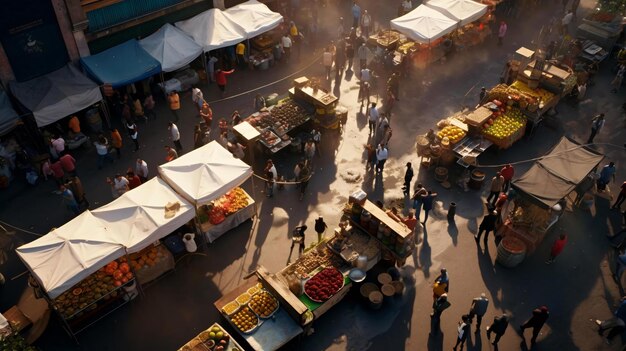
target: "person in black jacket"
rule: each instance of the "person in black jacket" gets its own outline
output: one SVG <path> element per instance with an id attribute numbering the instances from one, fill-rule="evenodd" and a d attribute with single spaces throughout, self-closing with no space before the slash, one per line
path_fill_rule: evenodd
<path id="1" fill-rule="evenodd" d="M 496 222 L 498 217 L 498 213 L 495 209 L 488 214 L 484 217 L 479 226 L 478 234 L 474 236 L 476 243 L 478 244 L 481 236 L 484 231 L 485 233 L 484 242 L 487 243 L 489 232 L 494 232 L 495 234 L 495 230 Z"/>
<path id="2" fill-rule="evenodd" d="M 532 317 L 519 327 L 522 334 L 526 328 L 533 328 L 533 334 L 531 340 L 531 345 L 534 345 L 536 343 L 536 339 L 541 329 L 549 317 L 549 312 L 547 306 L 542 306 L 537 308 L 532 311 Z"/>
<path id="3" fill-rule="evenodd" d="M 319 218 L 315 220 L 315 224 L 314 228 L 318 236 L 318 242 L 321 241 L 323 234 L 327 228 L 327 224 L 324 221 L 322 216 L 319 217 Z"/>
<path id="4" fill-rule="evenodd" d="M 492 324 L 486 328 L 487 332 L 487 337 L 490 341 L 492 331 L 495 335 L 495 338 L 491 345 L 497 345 L 500 339 L 504 334 L 508 326 L 509 322 L 508 315 L 503 313 L 500 317 L 495 316 Z"/>
<path id="5" fill-rule="evenodd" d="M 469 331 L 470 331 L 470 327 L 469 316 L 464 314 L 461 318 L 461 320 L 458 324 L 458 326 L 457 331 L 458 329 L 457 341 L 454 347 L 453 348 L 454 351 L 456 351 L 458 346 L 460 345 L 462 351 L 465 343 L 468 337 Z"/>

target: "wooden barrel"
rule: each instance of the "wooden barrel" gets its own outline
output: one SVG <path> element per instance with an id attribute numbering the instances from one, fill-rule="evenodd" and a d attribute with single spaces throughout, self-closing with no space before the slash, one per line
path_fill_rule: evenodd
<path id="1" fill-rule="evenodd" d="M 510 235 L 503 238 L 498 246 L 497 251 L 497 256 L 496 261 L 501 265 L 505 267 L 511 268 L 515 267 L 521 263 L 525 258 L 526 252 L 527 250 L 526 245 L 523 241 Z"/>
<path id="2" fill-rule="evenodd" d="M 392 297 L 395 293 L 395 287 L 390 283 L 386 284 L 385 284 L 381 287 L 381 291 L 384 297 L 387 298 Z"/>
<path id="3" fill-rule="evenodd" d="M 377 279 L 380 284 L 383 285 L 390 283 L 392 280 L 392 278 L 390 274 L 386 273 L 380 273 Z"/>
<path id="4" fill-rule="evenodd" d="M 437 167 L 435 170 L 435 180 L 437 180 L 438 182 L 442 182 L 448 179 L 448 169 L 444 167 Z"/>
<path id="5" fill-rule="evenodd" d="M 485 179 L 485 173 L 477 169 L 474 169 L 471 174 L 470 181 L 469 179 L 468 187 L 472 189 L 479 190 L 482 188 L 483 183 Z"/>
<path id="6" fill-rule="evenodd" d="M 404 291 L 405 287 L 404 283 L 401 281 L 393 281 L 390 283 L 394 288 L 396 296 L 397 295 L 402 295 L 403 291 Z"/>
<path id="7" fill-rule="evenodd" d="M 371 308 L 374 309 L 379 309 L 382 305 L 383 299 L 383 295 L 380 291 L 376 290 L 377 291 L 372 291 L 369 295 L 369 303 Z"/>
<path id="8" fill-rule="evenodd" d="M 363 297 L 363 298 L 368 299 L 371 292 L 376 291 L 378 291 L 378 288 L 376 284 L 369 282 L 362 284 L 360 288 L 360 292 Z"/>

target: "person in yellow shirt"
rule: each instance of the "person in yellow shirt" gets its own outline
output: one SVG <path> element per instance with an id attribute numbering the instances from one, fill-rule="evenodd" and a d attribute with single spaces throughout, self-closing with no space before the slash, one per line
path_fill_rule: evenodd
<path id="1" fill-rule="evenodd" d="M 80 133 L 81 131 L 80 126 L 80 122 L 77 116 L 75 115 L 71 117 L 69 121 L 68 126 L 70 130 L 70 133 L 69 133 L 72 137 Z"/>
<path id="2" fill-rule="evenodd" d="M 180 108 L 180 100 L 179 96 L 176 91 L 172 91 L 168 96 L 168 102 L 171 110 L 175 118 L 175 122 L 179 120 L 178 111 Z"/>
<path id="3" fill-rule="evenodd" d="M 290 30 L 289 28 L 290 34 L 290 35 L 293 41 L 297 40 L 299 34 L 298 29 L 294 22 L 292 21 L 290 24 Z"/>
<path id="4" fill-rule="evenodd" d="M 246 63 L 245 58 L 246 49 L 246 45 L 242 42 L 240 42 L 240 43 L 236 45 L 236 56 L 238 64 L 240 67 L 244 67 Z"/>
<path id="5" fill-rule="evenodd" d="M 118 130 L 114 128 L 111 132 L 111 142 L 113 147 L 116 151 L 117 156 L 118 160 L 121 157 L 122 139 L 120 134 Z"/>

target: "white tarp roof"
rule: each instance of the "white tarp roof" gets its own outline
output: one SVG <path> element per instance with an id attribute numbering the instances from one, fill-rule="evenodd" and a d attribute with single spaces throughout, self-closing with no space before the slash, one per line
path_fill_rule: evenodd
<path id="1" fill-rule="evenodd" d="M 94 217 L 90 211 L 86 211 L 61 227 L 53 230 L 41 238 L 21 246 L 16 249 L 17 254 L 48 293 L 51 298 L 55 298 L 73 286 L 111 261 L 124 255 L 125 251 L 123 246 L 119 242 L 119 238 L 107 228 L 103 222 Z"/>
<path id="2" fill-rule="evenodd" d="M 202 52 L 203 48 L 184 32 L 170 24 L 167 23 L 157 31 L 144 39 L 139 40 L 139 44 L 153 57 L 161 63 L 162 70 L 166 72 L 172 72 L 187 65 L 199 56 Z"/>
<path id="3" fill-rule="evenodd" d="M 224 47 L 234 45 L 242 41 L 246 38 L 246 30 L 229 15 L 218 9 L 210 9 L 189 19 L 174 23 L 177 27 L 187 34 L 192 37 L 195 42 L 202 46 L 205 52 Z"/>
<path id="4" fill-rule="evenodd" d="M 437 39 L 453 31 L 457 26 L 457 22 L 434 9 L 424 5 L 420 5 L 415 9 L 404 15 L 395 19 L 390 22 L 391 28 L 396 30 L 404 34 L 412 40 L 423 43 L 429 43 L 433 40 Z"/>
<path id="5" fill-rule="evenodd" d="M 91 212 L 87 210 L 61 227 L 34 241 L 19 247 L 16 251 L 22 260 L 52 298 L 56 297 L 113 260 L 121 257 L 128 253 L 136 252 L 170 233 L 195 217 L 195 208 L 175 192 L 161 179 L 157 177 L 126 193 L 114 201 Z M 171 218 L 165 218 L 165 207 L 167 202 L 180 202 L 180 210 Z"/>
<path id="6" fill-rule="evenodd" d="M 260 35 L 278 26 L 283 20 L 283 16 L 276 12 L 271 11 L 266 5 L 255 0 L 250 0 L 243 3 L 227 9 L 224 12 L 231 16 L 233 19 L 245 29 L 247 39 Z"/>
<path id="7" fill-rule="evenodd" d="M 95 217 L 105 222 L 109 230 L 118 237 L 118 241 L 130 252 L 136 252 L 163 237 L 167 236 L 175 230 L 194 218 L 195 214 L 195 207 L 169 187 L 164 180 L 156 177 L 138 187 L 125 193 L 117 199 L 91 212 Z M 165 207 L 167 203 L 180 202 L 180 210 L 171 218 L 165 218 Z"/>
<path id="8" fill-rule="evenodd" d="M 27 108 L 33 113 L 38 127 L 44 127 L 102 100 L 102 96 L 98 85 L 89 79 L 70 63 L 60 69 L 40 77 L 24 82 L 11 82 L 10 87 L 12 94 Z"/>
<path id="9" fill-rule="evenodd" d="M 169 185 L 191 202 L 198 204 L 205 204 L 220 197 L 233 188 L 240 185 L 253 174 L 251 167 L 235 157 L 217 142 L 213 141 L 208 144 L 160 166 L 158 170 L 160 175 L 166 180 Z"/>
<path id="10" fill-rule="evenodd" d="M 478 19 L 487 13 L 488 6 L 471 0 L 428 0 L 426 5 L 439 11 L 450 18 L 454 19 L 462 25 L 470 23 Z"/>

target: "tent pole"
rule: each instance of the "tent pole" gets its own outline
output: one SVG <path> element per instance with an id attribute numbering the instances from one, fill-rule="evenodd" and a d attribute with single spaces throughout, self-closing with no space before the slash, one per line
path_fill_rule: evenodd
<path id="1" fill-rule="evenodd" d="M 204 69 L 205 71 L 207 88 L 209 86 L 211 81 L 211 77 L 209 75 L 206 53 L 203 51 L 201 55 L 201 57 L 203 64 Z"/>

